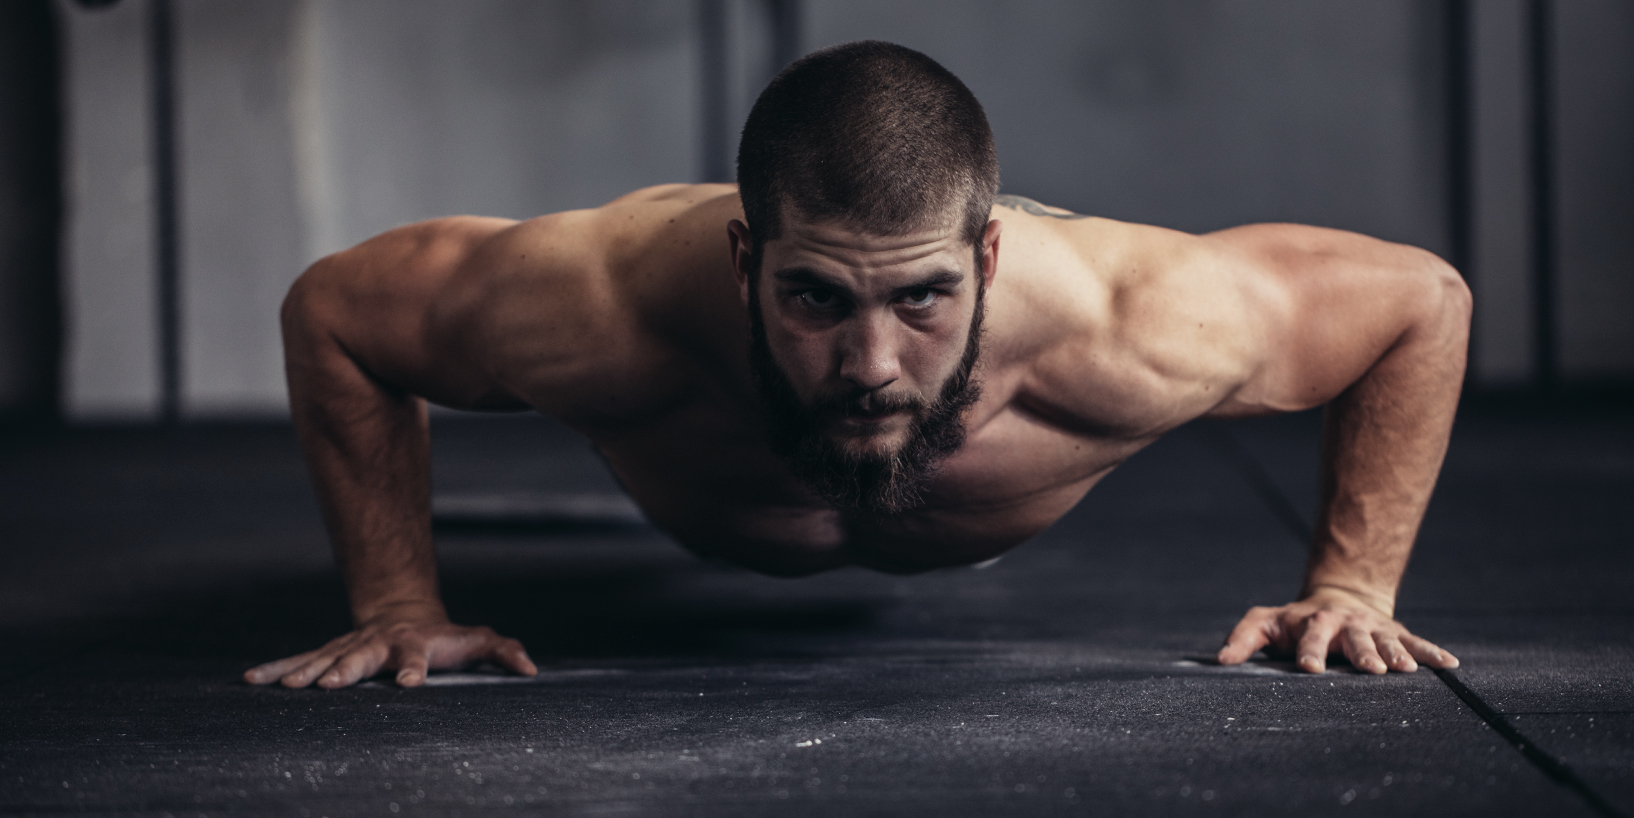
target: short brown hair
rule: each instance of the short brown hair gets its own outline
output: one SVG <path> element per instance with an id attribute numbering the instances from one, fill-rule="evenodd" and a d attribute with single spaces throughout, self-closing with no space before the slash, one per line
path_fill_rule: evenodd
<path id="1" fill-rule="evenodd" d="M 961 233 L 978 249 L 1000 181 L 994 139 L 980 103 L 958 78 L 926 55 L 895 44 L 863 40 L 816 51 L 787 66 L 758 97 L 742 132 L 737 160 L 738 183 L 757 263 L 763 243 L 780 237 L 784 202 L 809 219 L 841 219 L 876 235 L 893 235 L 929 226 L 952 209 L 963 207 Z"/>

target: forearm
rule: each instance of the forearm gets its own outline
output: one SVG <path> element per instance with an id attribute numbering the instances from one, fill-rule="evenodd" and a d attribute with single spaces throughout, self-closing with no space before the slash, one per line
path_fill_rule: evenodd
<path id="1" fill-rule="evenodd" d="M 411 604 L 440 606 L 429 510 L 429 444 L 424 402 L 407 395 L 386 397 L 364 417 L 335 418 L 330 408 L 309 412 L 307 422 L 297 423 L 326 523 L 346 585 L 355 622 L 369 622 L 388 607 Z"/>
<path id="2" fill-rule="evenodd" d="M 396 605 L 440 606 L 429 510 L 429 435 L 424 400 L 372 378 L 325 329 L 321 316 L 285 314 L 286 365 L 294 420 L 336 556 L 345 580 L 354 619 L 361 625 Z"/>
<path id="3" fill-rule="evenodd" d="M 1393 616 L 1396 592 L 1445 455 L 1463 379 L 1468 328 L 1468 295 L 1460 283 L 1450 282 L 1441 288 L 1441 303 L 1435 304 L 1354 384 L 1327 405 L 1324 421 L 1321 510 L 1302 597 L 1325 587 L 1338 588 L 1359 596 L 1386 616 Z"/>

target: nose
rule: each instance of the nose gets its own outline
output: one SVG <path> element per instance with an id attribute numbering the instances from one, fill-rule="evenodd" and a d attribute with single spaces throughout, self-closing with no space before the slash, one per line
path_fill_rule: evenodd
<path id="1" fill-rule="evenodd" d="M 854 317 L 841 345 L 840 353 L 841 357 L 840 374 L 842 378 L 862 389 L 873 391 L 887 386 L 901 377 L 901 367 L 890 324 L 890 315 L 864 314 Z"/>

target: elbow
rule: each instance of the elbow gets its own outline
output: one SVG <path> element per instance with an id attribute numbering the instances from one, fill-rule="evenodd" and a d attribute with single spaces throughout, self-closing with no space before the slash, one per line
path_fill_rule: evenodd
<path id="1" fill-rule="evenodd" d="M 1408 336 L 1417 340 L 1413 343 L 1440 362 L 1451 379 L 1462 382 L 1471 332 L 1473 297 L 1467 284 L 1455 268 L 1437 258 L 1423 279 L 1424 289 L 1420 298 L 1419 316 Z"/>
<path id="2" fill-rule="evenodd" d="M 1437 278 L 1438 285 L 1441 293 L 1442 308 L 1446 320 L 1465 338 L 1469 335 L 1474 305 L 1473 294 L 1463 276 L 1451 266 L 1443 263 Z"/>
<path id="3" fill-rule="evenodd" d="M 1424 277 L 1425 289 L 1421 302 L 1426 311 L 1427 322 L 1437 328 L 1439 334 L 1468 339 L 1473 311 L 1473 295 L 1462 275 L 1452 266 L 1439 258 L 1427 253 L 1431 257 Z"/>
<path id="4" fill-rule="evenodd" d="M 331 255 L 313 263 L 293 282 L 280 305 L 280 324 L 286 343 L 293 337 L 314 326 L 323 312 L 323 305 L 330 300 L 327 294 L 332 292 L 336 256 Z"/>

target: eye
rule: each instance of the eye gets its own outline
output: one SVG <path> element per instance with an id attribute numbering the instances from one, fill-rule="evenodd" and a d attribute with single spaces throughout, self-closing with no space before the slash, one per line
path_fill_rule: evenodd
<path id="1" fill-rule="evenodd" d="M 929 289 L 912 290 L 906 294 L 902 300 L 903 303 L 912 307 L 927 307 L 934 303 L 940 294 L 937 291 Z"/>
<path id="2" fill-rule="evenodd" d="M 839 300 L 831 291 L 815 289 L 801 292 L 798 296 L 802 304 L 810 308 L 820 310 L 827 310 L 838 306 Z"/>

